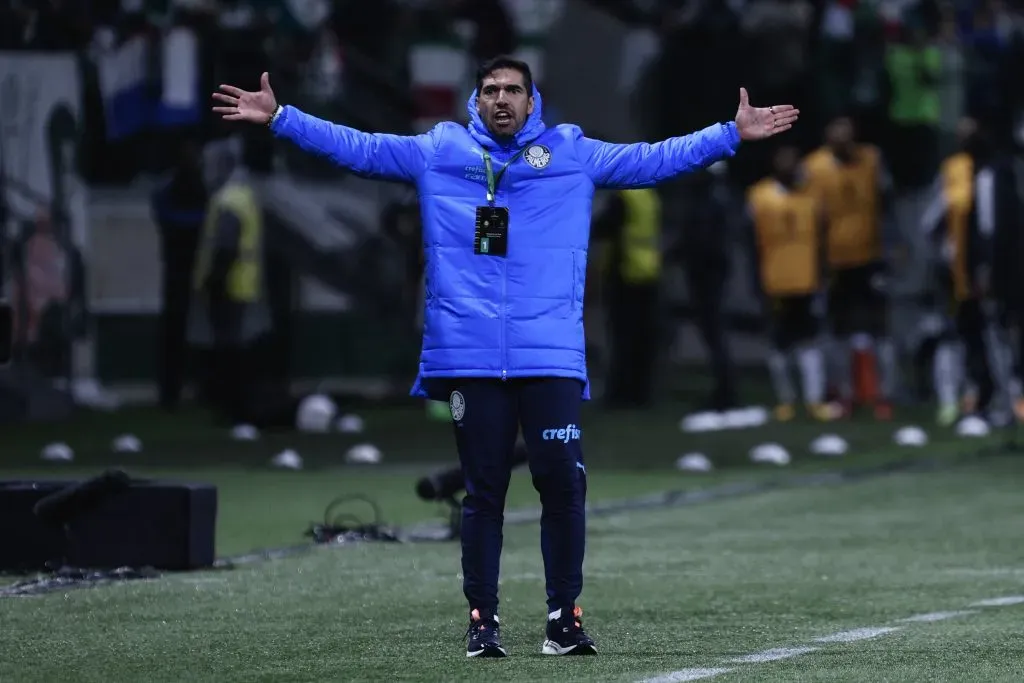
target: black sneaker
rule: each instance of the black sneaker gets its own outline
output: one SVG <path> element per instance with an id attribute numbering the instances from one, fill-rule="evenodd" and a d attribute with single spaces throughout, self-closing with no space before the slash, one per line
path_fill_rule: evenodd
<path id="1" fill-rule="evenodd" d="M 585 632 L 582 625 L 582 609 L 574 606 L 571 610 L 561 609 L 549 614 L 546 630 L 546 639 L 542 647 L 542 655 L 597 655 L 596 643 Z"/>
<path id="2" fill-rule="evenodd" d="M 468 638 L 467 657 L 507 657 L 507 652 L 501 645 L 499 621 L 496 615 L 482 618 L 478 610 L 474 609 L 471 613 L 471 619 L 467 634 Z"/>

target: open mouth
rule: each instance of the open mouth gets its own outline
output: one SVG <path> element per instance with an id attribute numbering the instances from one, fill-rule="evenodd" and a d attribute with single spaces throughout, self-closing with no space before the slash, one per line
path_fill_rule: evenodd
<path id="1" fill-rule="evenodd" d="M 511 124 L 513 120 L 511 113 L 506 111 L 499 111 L 495 114 L 494 118 L 496 125 L 501 126 L 506 126 Z"/>

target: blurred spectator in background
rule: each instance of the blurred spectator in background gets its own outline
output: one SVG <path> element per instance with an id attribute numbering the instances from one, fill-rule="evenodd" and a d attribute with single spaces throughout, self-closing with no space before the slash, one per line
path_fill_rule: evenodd
<path id="1" fill-rule="evenodd" d="M 1024 116 L 1011 129 L 1011 136 L 999 138 L 1002 143 L 987 163 L 980 168 L 976 176 L 974 217 L 985 254 L 983 258 L 988 268 L 983 269 L 980 285 L 982 292 L 989 294 L 995 306 L 995 323 L 999 332 L 1011 331 L 1016 333 L 1017 343 L 1008 351 L 1002 348 L 1008 341 L 989 340 L 989 360 L 996 386 L 1009 394 L 1018 419 L 1024 420 L 1024 401 L 1022 397 L 1022 364 L 1024 360 Z"/>
<path id="2" fill-rule="evenodd" d="M 422 248 L 422 224 L 417 196 L 414 192 L 407 192 L 385 206 L 381 218 L 381 229 L 398 245 L 404 262 L 405 284 L 403 291 L 403 318 L 414 326 L 416 332 L 420 332 L 422 327 L 423 297 L 424 256 Z"/>
<path id="3" fill-rule="evenodd" d="M 68 378 L 72 336 L 77 330 L 76 325 L 82 318 L 84 295 L 84 258 L 68 236 L 67 217 L 59 212 L 62 207 L 37 205 L 33 218 L 20 220 L 20 231 L 7 243 L 11 272 L 11 287 L 10 296 L 14 353 L 50 378 Z"/>
<path id="4" fill-rule="evenodd" d="M 722 161 L 685 179 L 680 185 L 683 210 L 677 236 L 678 242 L 666 258 L 683 263 L 695 322 L 704 342 L 710 362 L 714 385 L 706 406 L 709 410 L 722 411 L 736 407 L 738 402 L 734 365 L 729 351 L 724 308 L 726 284 L 730 274 L 730 259 L 735 236 L 729 229 L 734 220 L 727 178 L 727 163 Z"/>
<path id="5" fill-rule="evenodd" d="M 930 184 L 938 167 L 939 149 L 939 128 L 941 120 L 941 87 L 943 75 L 943 53 L 937 42 L 938 20 L 928 9 L 932 4 L 924 1 L 913 11 L 905 12 L 903 22 L 891 28 L 893 39 L 887 47 L 886 63 L 890 84 L 889 120 L 890 124 L 888 140 L 884 148 L 897 192 L 918 190 Z"/>
<path id="6" fill-rule="evenodd" d="M 662 263 L 661 246 L 662 214 L 660 199 L 655 189 L 622 190 L 610 195 L 603 211 L 594 221 L 592 239 L 604 239 L 608 242 L 607 279 L 605 290 L 607 296 L 610 351 L 605 403 L 609 408 L 639 408 L 651 404 L 655 365 L 659 343 L 659 290 Z"/>
<path id="7" fill-rule="evenodd" d="M 11 298 L 17 303 L 17 314 L 14 321 L 14 337 L 27 349 L 43 347 L 59 339 L 62 325 L 60 310 L 68 303 L 70 277 L 68 272 L 70 267 L 69 258 L 54 225 L 51 212 L 39 208 L 34 221 L 24 221 L 15 258 L 17 271 Z"/>
<path id="8" fill-rule="evenodd" d="M 775 419 L 785 422 L 794 418 L 797 395 L 790 374 L 791 365 L 798 368 L 806 411 L 814 419 L 829 420 L 837 416 L 825 400 L 826 379 L 824 355 L 821 346 L 821 326 L 820 294 L 822 286 L 822 245 L 824 236 L 820 195 L 801 178 L 799 150 L 792 146 L 785 145 L 775 150 L 772 175 L 756 184 L 748 191 L 747 210 L 752 233 L 754 286 L 761 296 L 764 312 L 769 321 L 772 350 L 768 357 L 769 372 L 778 403 L 775 409 Z"/>
<path id="9" fill-rule="evenodd" d="M 271 317 L 266 298 L 266 283 L 264 277 L 264 218 L 258 192 L 242 164 L 238 141 L 234 139 L 209 145 L 204 163 L 208 185 L 213 194 L 208 207 L 193 273 L 193 295 L 190 310 L 190 342 L 203 351 L 204 394 L 221 417 L 237 427 L 252 427 L 261 408 L 257 403 L 266 368 L 261 353 L 271 329 Z"/>
<path id="10" fill-rule="evenodd" d="M 186 372 L 187 324 L 192 277 L 197 247 L 205 216 L 209 196 L 204 181 L 200 147 L 193 139 L 179 142 L 177 162 L 169 177 L 157 186 L 151 200 L 154 219 L 159 231 L 162 268 L 162 290 L 160 344 L 158 364 L 159 402 L 165 410 L 177 409 Z"/>
<path id="11" fill-rule="evenodd" d="M 957 151 L 943 161 L 935 196 L 922 220 L 922 228 L 939 246 L 941 258 L 937 288 L 939 302 L 944 314 L 948 311 L 949 324 L 936 330 L 938 334 L 931 343 L 924 344 L 920 359 L 928 358 L 929 346 L 933 352 L 933 382 L 939 405 L 936 419 L 941 426 L 949 426 L 961 415 L 960 392 L 962 383 L 970 382 L 972 389 L 963 407 L 965 412 L 987 409 L 992 395 L 993 385 L 984 336 L 987 325 L 977 284 L 977 273 L 981 251 L 977 242 L 977 222 L 971 219 L 975 211 L 975 174 L 989 162 L 990 153 L 985 134 L 973 119 L 965 118 L 960 122 Z"/>
<path id="12" fill-rule="evenodd" d="M 859 143 L 856 138 L 852 118 L 841 116 L 829 122 L 825 135 L 825 144 L 805 158 L 804 167 L 810 190 L 815 193 L 825 218 L 827 265 L 830 278 L 827 307 L 833 335 L 832 358 L 839 395 L 847 411 L 851 410 L 855 399 L 872 404 L 877 419 L 890 419 L 896 379 L 896 358 L 894 345 L 888 334 L 886 281 L 887 273 L 882 241 L 882 212 L 891 190 L 891 182 L 879 151 L 875 146 Z M 876 387 L 873 347 L 880 367 L 881 383 Z M 851 354 L 855 364 L 851 373 Z M 856 392 L 852 379 L 857 378 Z"/>

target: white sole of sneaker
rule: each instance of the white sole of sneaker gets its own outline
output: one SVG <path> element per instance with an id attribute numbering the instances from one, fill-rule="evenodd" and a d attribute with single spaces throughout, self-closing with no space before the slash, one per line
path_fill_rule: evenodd
<path id="1" fill-rule="evenodd" d="M 553 641 L 549 640 L 545 640 L 542 646 L 541 654 L 545 655 L 556 656 L 572 655 L 597 654 L 596 647 L 587 647 L 582 649 L 578 649 L 579 646 L 575 645 L 564 647 Z"/>

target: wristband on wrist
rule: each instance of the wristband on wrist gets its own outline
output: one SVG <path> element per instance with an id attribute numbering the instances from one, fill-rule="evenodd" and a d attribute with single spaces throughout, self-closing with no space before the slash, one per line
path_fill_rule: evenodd
<path id="1" fill-rule="evenodd" d="M 278 105 L 271 116 L 268 120 L 266 125 L 269 129 L 274 123 L 280 115 L 283 110 L 283 106 Z"/>

